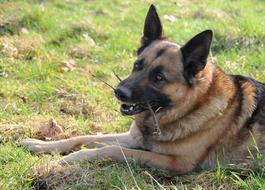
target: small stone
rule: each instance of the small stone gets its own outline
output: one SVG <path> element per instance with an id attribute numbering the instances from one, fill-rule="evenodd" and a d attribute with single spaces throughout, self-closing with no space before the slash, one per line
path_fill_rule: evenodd
<path id="1" fill-rule="evenodd" d="M 92 47 L 96 46 L 96 44 L 94 40 L 86 33 L 83 34 L 83 35 L 85 39 L 86 39 L 90 46 L 91 45 Z"/>
<path id="2" fill-rule="evenodd" d="M 73 60 L 64 60 L 60 62 L 61 65 L 61 69 L 65 72 L 74 70 L 75 65 L 75 61 Z"/>
<path id="3" fill-rule="evenodd" d="M 176 19 L 176 16 L 172 15 L 164 15 L 164 17 L 163 18 L 168 21 L 172 22 L 176 21 L 177 17 Z"/>
<path id="4" fill-rule="evenodd" d="M 24 34 L 28 34 L 29 32 L 27 29 L 23 27 L 23 28 L 20 29 L 20 32 Z"/>

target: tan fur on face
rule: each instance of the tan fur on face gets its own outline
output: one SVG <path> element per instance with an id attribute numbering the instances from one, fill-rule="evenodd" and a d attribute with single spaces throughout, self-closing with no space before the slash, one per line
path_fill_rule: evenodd
<path id="1" fill-rule="evenodd" d="M 166 108 L 157 114 L 157 117 L 159 121 L 159 125 L 163 127 L 177 120 L 182 117 L 190 111 L 200 104 L 199 98 L 203 97 L 207 92 L 210 87 L 212 82 L 213 72 L 215 70 L 215 66 L 212 64 L 207 64 L 204 72 L 199 73 L 194 80 L 194 87 L 190 88 L 187 84 L 185 79 L 183 76 L 183 70 L 182 55 L 179 48 L 176 46 L 178 48 L 171 48 L 165 52 L 162 56 L 158 58 L 153 62 L 151 66 L 154 67 L 158 65 L 163 65 L 166 71 L 167 78 L 168 77 L 176 82 L 165 85 L 162 89 L 163 93 L 168 95 L 172 101 L 171 108 Z M 187 123 L 187 125 L 192 125 L 197 124 L 194 126 L 200 125 L 209 117 L 213 117 L 226 107 L 223 103 L 221 103 L 225 101 L 222 99 L 215 98 L 211 100 L 212 109 L 210 109 L 207 107 L 204 109 L 208 109 L 210 114 L 206 118 L 204 113 L 200 110 L 197 114 L 197 118 L 201 116 L 199 120 L 198 119 L 194 120 L 195 114 L 185 118 L 185 120 L 189 120 L 194 122 L 194 124 L 192 123 L 184 121 L 174 125 L 181 125 L 175 130 L 180 130 L 179 133 L 170 133 L 173 131 L 166 131 L 170 134 L 168 137 L 162 136 L 160 140 L 173 140 L 177 138 L 186 136 L 189 131 L 186 132 L 179 129 L 182 128 L 189 130 L 189 127 L 183 126 L 182 127 L 181 123 Z M 150 117 L 145 119 L 145 125 L 153 126 L 153 119 L 154 118 Z M 155 44 L 153 48 L 163 48 L 167 43 L 163 43 L 161 44 Z M 142 54 L 145 55 L 152 52 L 151 50 L 148 50 Z M 136 115 L 136 119 L 141 117 L 137 116 Z M 141 116 L 145 117 L 143 113 Z M 147 58 L 149 61 L 152 60 Z"/>

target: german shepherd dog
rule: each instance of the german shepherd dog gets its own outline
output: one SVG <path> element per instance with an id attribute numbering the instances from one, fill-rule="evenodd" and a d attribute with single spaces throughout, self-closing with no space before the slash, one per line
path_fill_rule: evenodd
<path id="1" fill-rule="evenodd" d="M 257 153 L 256 144 L 261 153 L 265 153 L 265 84 L 250 78 L 237 75 L 226 74 L 208 58 L 213 35 L 212 30 L 206 30 L 198 34 L 182 46 L 173 43 L 164 37 L 161 23 L 155 7 L 151 4 L 145 20 L 143 35 L 141 39 L 141 47 L 137 50 L 138 57 L 134 64 L 131 75 L 120 83 L 115 90 L 115 95 L 121 102 L 121 112 L 125 115 L 134 115 L 135 119 L 128 132 L 119 134 L 94 135 L 73 137 L 69 139 L 47 142 L 34 139 L 25 139 L 19 143 L 34 152 L 52 153 L 50 152 L 68 153 L 82 145 L 92 149 L 80 150 L 62 157 L 61 163 L 85 160 L 103 159 L 107 158 L 122 162 L 126 160 L 137 160 L 141 163 L 182 174 L 192 171 L 197 167 L 205 169 L 215 168 L 218 159 L 220 164 L 231 164 L 244 163 L 250 161 L 249 152 Z"/>

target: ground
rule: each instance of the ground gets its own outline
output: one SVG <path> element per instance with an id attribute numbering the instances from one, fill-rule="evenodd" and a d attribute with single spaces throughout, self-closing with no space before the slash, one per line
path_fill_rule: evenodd
<path id="1" fill-rule="evenodd" d="M 163 23 L 166 36 L 173 41 L 179 44 L 183 44 L 194 35 L 206 29 L 214 29 L 214 39 L 212 47 L 213 60 L 226 71 L 253 77 L 261 81 L 265 82 L 265 2 L 261 0 L 198 0 L 144 1 L 116 0 L 110 1 L 80 0 L 71 1 L 67 0 L 27 0 L 21 1 L 9 0 L 0 0 L 0 189 L 89 189 L 243 189 L 265 189 L 265 166 L 258 163 L 263 157 L 253 158 L 255 162 L 254 167 L 239 166 L 219 167 L 213 171 L 197 171 L 188 175 L 178 176 L 157 169 L 146 167 L 141 167 L 135 162 L 129 165 L 116 163 L 108 160 L 99 162 L 89 162 L 68 166 L 54 166 L 52 161 L 61 157 L 57 155 L 37 156 L 20 147 L 16 143 L 20 140 L 27 137 L 38 137 L 36 132 L 41 125 L 52 119 L 56 120 L 65 132 L 64 137 L 88 134 L 105 133 L 116 133 L 126 131 L 133 118 L 122 116 L 119 112 L 119 104 L 113 94 L 113 90 L 99 80 L 104 80 L 114 87 L 119 83 L 113 72 L 124 78 L 130 73 L 142 32 L 144 19 L 149 6 L 152 2 L 156 4 Z"/>

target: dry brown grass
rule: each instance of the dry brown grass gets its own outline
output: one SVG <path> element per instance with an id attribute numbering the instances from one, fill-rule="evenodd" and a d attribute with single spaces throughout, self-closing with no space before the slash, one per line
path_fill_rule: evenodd
<path id="1" fill-rule="evenodd" d="M 32 173 L 33 179 L 32 190 L 40 190 L 61 189 L 70 189 L 72 185 L 76 184 L 74 185 L 82 184 L 82 187 L 88 189 L 94 186 L 94 182 L 91 179 L 90 175 L 90 171 L 88 165 L 85 167 L 79 164 L 68 165 L 66 166 L 62 166 L 58 164 L 53 160 L 49 159 L 48 160 L 46 159 L 45 161 L 37 165 L 33 174 Z"/>
<path id="2" fill-rule="evenodd" d="M 84 44 L 78 44 L 74 46 L 70 47 L 69 54 L 72 56 L 70 57 L 82 59 L 88 57 L 91 52 L 91 46 L 90 46 L 86 43 L 82 43 Z"/>
<path id="3" fill-rule="evenodd" d="M 41 35 L 33 34 L 29 37 L 30 36 L 13 36 L 13 38 L 7 37 L 1 37 L 0 40 L 0 44 L 2 47 L 2 52 L 6 55 L 12 57 L 16 59 L 22 59 L 31 60 L 38 55 L 38 53 L 43 46 L 44 45 L 44 41 Z"/>

